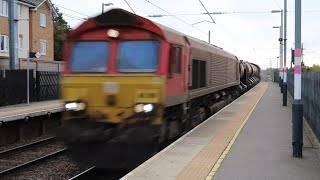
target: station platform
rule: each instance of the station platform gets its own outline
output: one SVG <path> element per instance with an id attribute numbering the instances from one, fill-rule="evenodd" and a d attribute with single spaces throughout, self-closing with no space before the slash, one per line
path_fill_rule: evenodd
<path id="1" fill-rule="evenodd" d="M 292 109 L 290 99 L 287 107 L 282 107 L 282 96 L 278 84 L 265 82 L 261 82 L 251 90 L 217 113 L 169 146 L 126 175 L 121 180 L 129 179 L 136 180 L 165 180 L 169 179 L 190 180 L 218 179 L 225 180 L 242 179 L 246 180 L 267 179 L 303 179 L 318 180 L 320 176 L 320 163 L 319 150 L 311 142 L 305 133 L 304 140 L 303 158 L 294 158 L 292 155 L 292 135 L 291 131 L 292 127 L 291 119 Z"/>
<path id="2" fill-rule="evenodd" d="M 24 104 L 14 105 L 2 107 L 0 109 L 0 122 L 8 122 L 26 118 L 27 117 L 34 117 L 48 114 L 49 113 L 55 113 L 63 111 L 64 108 L 63 103 L 61 100 L 54 100 L 50 101 L 34 102 L 29 104 Z"/>

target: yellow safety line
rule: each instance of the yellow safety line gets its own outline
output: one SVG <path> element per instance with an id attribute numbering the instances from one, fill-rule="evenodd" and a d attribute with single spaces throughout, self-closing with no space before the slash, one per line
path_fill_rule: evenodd
<path id="1" fill-rule="evenodd" d="M 207 175 L 206 180 L 212 180 L 225 158 L 229 152 L 232 146 L 235 142 L 244 126 L 253 112 L 260 100 L 264 94 L 269 84 L 269 82 L 263 91 L 263 92 L 260 96 L 258 100 L 252 109 L 249 113 L 244 121 L 232 139 L 229 143 L 228 145 L 222 154 L 217 161 L 209 174 Z"/>

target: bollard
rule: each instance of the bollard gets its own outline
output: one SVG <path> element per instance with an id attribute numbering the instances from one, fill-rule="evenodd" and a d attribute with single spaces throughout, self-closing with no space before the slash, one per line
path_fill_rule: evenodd
<path id="1" fill-rule="evenodd" d="M 283 86 L 283 106 L 287 106 L 287 83 L 284 83 Z"/>
<path id="2" fill-rule="evenodd" d="M 292 137 L 293 155 L 295 157 L 302 157 L 303 136 L 303 105 L 301 101 L 302 100 L 294 100 L 292 110 L 293 121 L 292 124 Z"/>
<path id="3" fill-rule="evenodd" d="M 282 94 L 283 92 L 283 81 L 284 80 L 280 79 L 280 90 Z"/>

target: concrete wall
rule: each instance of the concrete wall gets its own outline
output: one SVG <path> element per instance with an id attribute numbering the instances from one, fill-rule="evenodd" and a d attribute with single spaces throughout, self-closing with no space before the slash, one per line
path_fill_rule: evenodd
<path id="1" fill-rule="evenodd" d="M 63 70 L 64 63 L 62 62 L 53 61 L 49 61 L 34 59 L 30 59 L 29 66 L 30 69 L 33 69 L 37 71 L 57 71 L 62 72 Z M 7 69 L 9 69 L 9 59 L 0 59 L 0 70 Z M 27 69 L 27 60 L 25 59 L 19 59 L 20 64 L 19 69 Z"/>

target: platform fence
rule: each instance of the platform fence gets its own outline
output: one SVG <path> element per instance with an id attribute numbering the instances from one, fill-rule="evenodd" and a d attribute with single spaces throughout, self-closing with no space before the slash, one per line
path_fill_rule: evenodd
<path id="1" fill-rule="evenodd" d="M 27 70 L 0 70 L 0 107 L 4 106 L 28 103 L 27 102 Z M 29 70 L 29 102 L 36 102 L 50 100 L 54 100 L 59 99 L 60 93 L 59 89 L 61 88 L 59 84 L 60 80 L 60 72 L 44 71 L 37 71 Z"/>
<path id="2" fill-rule="evenodd" d="M 302 100 L 303 104 L 304 116 L 308 123 L 319 140 L 320 140 L 320 73 L 308 72 L 303 72 L 302 75 Z M 291 69 L 288 73 L 288 90 L 291 95 L 294 96 L 294 73 Z"/>

